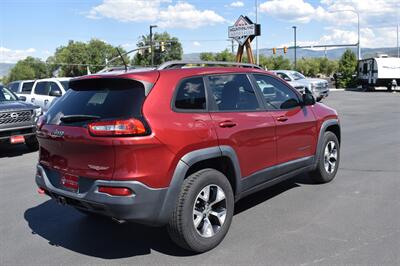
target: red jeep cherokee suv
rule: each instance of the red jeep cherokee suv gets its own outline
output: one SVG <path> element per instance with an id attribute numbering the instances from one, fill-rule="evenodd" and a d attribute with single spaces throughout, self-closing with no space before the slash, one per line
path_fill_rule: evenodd
<path id="1" fill-rule="evenodd" d="M 142 69 L 123 71 L 114 71 L 77 78 L 70 82 L 70 90 L 51 107 L 38 123 L 37 135 L 40 145 L 40 153 L 36 176 L 36 181 L 40 191 L 63 203 L 74 207 L 85 214 L 100 214 L 122 221 L 130 221 L 159 226 L 166 225 L 173 240 L 184 248 L 198 252 L 209 250 L 220 243 L 229 229 L 234 211 L 234 203 L 247 195 L 303 172 L 309 172 L 311 177 L 318 183 L 330 182 L 334 177 L 339 165 L 340 129 L 337 111 L 317 102 L 308 94 L 301 95 L 283 80 L 253 65 L 243 64 L 233 64 L 229 66 L 187 67 L 184 62 L 168 62 L 156 69 Z"/>

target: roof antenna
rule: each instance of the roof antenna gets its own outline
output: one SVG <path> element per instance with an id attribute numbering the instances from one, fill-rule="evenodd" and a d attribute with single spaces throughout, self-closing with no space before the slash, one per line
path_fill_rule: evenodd
<path id="1" fill-rule="evenodd" d="M 118 53 L 121 58 L 121 60 L 122 60 L 125 67 L 125 71 L 127 72 L 128 70 L 128 66 L 123 57 L 119 49 L 117 47 L 116 49 Z"/>

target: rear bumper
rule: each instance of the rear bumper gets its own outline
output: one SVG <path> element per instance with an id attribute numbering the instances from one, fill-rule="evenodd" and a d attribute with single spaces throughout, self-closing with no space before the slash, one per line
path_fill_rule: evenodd
<path id="1" fill-rule="evenodd" d="M 28 137 L 36 134 L 36 126 L 32 125 L 34 126 L 23 127 L 5 128 L 0 128 L 0 141 L 9 139 L 11 136 L 20 135 Z"/>
<path id="2" fill-rule="evenodd" d="M 157 226 L 164 225 L 167 221 L 166 216 L 160 214 L 165 213 L 164 207 L 168 188 L 156 189 L 150 188 L 142 183 L 135 181 L 120 181 L 92 180 L 87 184 L 84 192 L 73 192 L 59 188 L 55 183 L 54 178 L 50 178 L 51 172 L 38 163 L 37 170 L 41 175 L 36 174 L 35 179 L 37 185 L 41 188 L 45 190 L 46 194 L 64 204 L 83 210 L 100 214 L 121 220 L 140 223 Z M 125 187 L 130 188 L 133 192 L 133 196 L 112 196 L 98 191 L 98 186 L 104 186 Z"/>

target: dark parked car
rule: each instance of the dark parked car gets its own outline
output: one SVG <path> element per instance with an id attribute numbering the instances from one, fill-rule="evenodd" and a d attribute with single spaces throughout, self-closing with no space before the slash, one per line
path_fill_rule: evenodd
<path id="1" fill-rule="evenodd" d="M 7 142 L 12 144 L 25 143 L 30 150 L 38 150 L 38 143 L 35 135 L 36 129 L 36 123 L 38 118 L 41 114 L 41 108 L 28 103 L 19 101 L 17 96 L 7 88 L 0 86 L 0 142 Z"/>
<path id="2" fill-rule="evenodd" d="M 325 105 L 317 103 L 311 94 L 301 94 L 282 79 L 253 65 L 232 63 L 229 67 L 219 67 L 225 63 L 215 62 L 213 67 L 206 67 L 200 62 L 199 67 L 183 62 L 168 62 L 156 69 L 140 70 L 112 71 L 71 80 L 66 94 L 50 108 L 48 112 L 39 119 L 37 135 L 40 145 L 39 161 L 35 177 L 40 193 L 49 195 L 60 203 L 69 205 L 88 215 L 97 214 L 108 216 L 120 221 L 129 221 L 161 226 L 166 225 L 173 240 L 184 248 L 198 252 L 203 252 L 216 246 L 222 241 L 228 231 L 233 217 L 235 202 L 252 193 L 304 172 L 309 172 L 315 182 L 322 183 L 329 182 L 336 176 L 340 157 L 340 126 L 337 112 Z"/>

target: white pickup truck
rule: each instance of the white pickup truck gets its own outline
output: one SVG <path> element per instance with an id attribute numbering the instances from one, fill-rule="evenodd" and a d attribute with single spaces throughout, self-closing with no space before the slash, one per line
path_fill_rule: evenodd
<path id="1" fill-rule="evenodd" d="M 51 78 L 45 79 L 36 80 L 32 87 L 31 93 L 17 93 L 20 100 L 27 102 L 32 103 L 37 106 L 41 107 L 43 112 L 47 112 L 48 109 L 53 101 L 58 98 L 65 94 L 68 89 L 68 85 L 70 78 Z"/>

